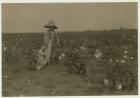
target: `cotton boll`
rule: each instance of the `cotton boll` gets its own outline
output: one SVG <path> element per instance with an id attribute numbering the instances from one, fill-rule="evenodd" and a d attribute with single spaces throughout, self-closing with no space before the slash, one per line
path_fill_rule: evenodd
<path id="1" fill-rule="evenodd" d="M 6 51 L 8 48 L 4 43 L 2 46 L 4 51 Z"/>
<path id="2" fill-rule="evenodd" d="M 8 50 L 7 49 L 6 45 L 5 47 L 4 45 L 4 51 Z"/>
<path id="3" fill-rule="evenodd" d="M 59 56 L 59 60 L 63 59 L 61 58 L 63 57 Z"/>
<path id="4" fill-rule="evenodd" d="M 32 82 L 33 81 L 29 79 L 28 82 Z"/>
<path id="5" fill-rule="evenodd" d="M 108 60 L 111 62 L 109 63 L 112 63 L 112 59 Z"/>
<path id="6" fill-rule="evenodd" d="M 101 54 L 102 53 L 95 53 L 95 57 L 98 58 L 100 58 Z"/>
<path id="7" fill-rule="evenodd" d="M 125 50 L 124 53 L 127 54 L 129 52 Z"/>
<path id="8" fill-rule="evenodd" d="M 122 90 L 122 84 L 117 84 L 117 90 Z"/>
<path id="9" fill-rule="evenodd" d="M 116 62 L 118 63 L 119 61 L 117 58 Z"/>
<path id="10" fill-rule="evenodd" d="M 105 78 L 104 79 L 104 83 L 105 85 L 109 85 L 109 80 Z"/>
<path id="11" fill-rule="evenodd" d="M 125 60 L 121 60 L 122 65 L 123 63 L 127 63 L 126 62 Z"/>
<path id="12" fill-rule="evenodd" d="M 131 60 L 135 58 L 134 57 L 130 57 Z"/>
<path id="13" fill-rule="evenodd" d="M 122 56 L 125 58 L 128 58 L 128 56 L 126 55 Z"/>
<path id="14" fill-rule="evenodd" d="M 81 50 L 85 50 L 87 49 L 83 46 L 81 46 L 80 48 Z"/>
<path id="15" fill-rule="evenodd" d="M 65 58 L 65 54 L 61 54 L 63 58 L 64 56 Z"/>
<path id="16" fill-rule="evenodd" d="M 38 70 L 41 70 L 41 66 L 38 66 L 37 65 L 36 70 L 40 71 Z"/>
<path id="17" fill-rule="evenodd" d="M 97 49 L 95 55 L 94 53 L 95 58 L 99 58 L 103 55 L 102 54 L 101 50 Z"/>

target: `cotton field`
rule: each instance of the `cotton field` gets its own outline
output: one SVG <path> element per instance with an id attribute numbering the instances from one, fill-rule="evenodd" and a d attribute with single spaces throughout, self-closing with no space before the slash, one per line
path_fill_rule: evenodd
<path id="1" fill-rule="evenodd" d="M 3 84 L 4 82 L 3 91 L 3 95 L 8 96 L 13 95 L 18 96 L 22 95 L 26 96 L 27 92 L 31 92 L 28 94 L 39 95 L 82 95 L 80 94 L 89 95 L 112 95 L 128 94 L 127 91 L 131 94 L 137 94 L 137 89 L 138 85 L 137 80 L 138 76 L 137 71 L 138 73 L 138 59 L 137 34 L 137 30 L 126 30 L 122 31 L 118 30 L 111 30 L 104 32 L 97 32 L 65 33 L 59 33 L 61 46 L 57 47 L 54 41 L 50 64 L 40 71 L 36 71 L 35 68 L 37 64 L 37 54 L 42 45 L 42 33 L 38 33 L 36 34 L 32 33 L 28 34 L 3 34 L 3 40 L 2 47 L 3 55 L 2 53 L 3 59 L 2 57 L 3 65 Z M 41 92 L 42 88 L 45 92 Z M 15 91 L 18 95 L 15 95 Z M 75 92 L 72 90 L 75 89 Z"/>

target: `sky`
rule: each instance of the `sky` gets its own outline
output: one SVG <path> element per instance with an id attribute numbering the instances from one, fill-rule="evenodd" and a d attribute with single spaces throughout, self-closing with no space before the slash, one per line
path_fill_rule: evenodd
<path id="1" fill-rule="evenodd" d="M 2 4 L 2 32 L 6 33 L 6 32 L 10 33 L 11 32 L 17 33 L 24 32 L 42 32 L 46 30 L 43 26 L 48 23 L 49 20 L 54 20 L 56 24 L 58 27 L 58 31 L 73 31 L 94 30 L 113 29 L 117 29 L 121 27 L 128 28 L 137 28 L 137 23 L 138 19 L 137 14 L 137 3 L 68 3 L 53 4 L 41 3 L 28 4 L 26 3 L 17 4 Z"/>

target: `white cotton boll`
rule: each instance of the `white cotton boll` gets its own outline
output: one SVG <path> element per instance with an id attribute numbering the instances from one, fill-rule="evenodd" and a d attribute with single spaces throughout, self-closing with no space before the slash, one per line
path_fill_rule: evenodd
<path id="1" fill-rule="evenodd" d="M 121 90 L 122 88 L 122 84 L 117 84 L 117 90 Z"/>
<path id="2" fill-rule="evenodd" d="M 96 51 L 96 52 L 94 56 L 97 58 L 100 58 L 102 55 L 101 51 L 97 50 Z"/>
<path id="3" fill-rule="evenodd" d="M 32 80 L 28 80 L 28 82 L 32 82 Z"/>
<path id="4" fill-rule="evenodd" d="M 128 58 L 127 55 L 122 56 L 125 58 Z"/>
<path id="5" fill-rule="evenodd" d="M 120 60 L 116 60 L 117 64 L 119 61 Z"/>
<path id="6" fill-rule="evenodd" d="M 81 46 L 80 48 L 81 50 L 85 50 L 87 49 L 83 46 Z"/>
<path id="7" fill-rule="evenodd" d="M 131 57 L 130 57 L 131 60 L 135 58 Z"/>
<path id="8" fill-rule="evenodd" d="M 129 52 L 125 50 L 124 53 L 127 54 Z"/>
<path id="9" fill-rule="evenodd" d="M 109 80 L 105 78 L 104 79 L 104 83 L 105 85 L 109 85 Z"/>
<path id="10" fill-rule="evenodd" d="M 7 49 L 6 45 L 5 47 L 4 45 L 4 51 L 8 50 Z"/>
<path id="11" fill-rule="evenodd" d="M 98 58 L 101 56 L 97 53 L 95 53 L 95 57 Z"/>
<path id="12" fill-rule="evenodd" d="M 65 58 L 65 54 L 61 54 L 63 58 L 64 56 Z"/>
<path id="13" fill-rule="evenodd" d="M 63 59 L 61 58 L 63 57 L 59 56 L 59 60 Z"/>
<path id="14" fill-rule="evenodd" d="M 111 62 L 109 63 L 112 63 L 112 59 L 108 60 Z"/>
<path id="15" fill-rule="evenodd" d="M 121 60 L 122 65 L 123 63 L 127 63 L 126 62 L 125 60 Z"/>
<path id="16" fill-rule="evenodd" d="M 41 66 L 38 65 L 36 68 L 36 70 L 39 70 L 37 71 L 41 70 Z"/>

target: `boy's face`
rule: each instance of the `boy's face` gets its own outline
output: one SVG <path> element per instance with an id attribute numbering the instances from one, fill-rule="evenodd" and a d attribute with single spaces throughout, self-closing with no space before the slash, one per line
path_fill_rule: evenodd
<path id="1" fill-rule="evenodd" d="M 49 30 L 54 30 L 54 27 L 49 27 Z"/>

